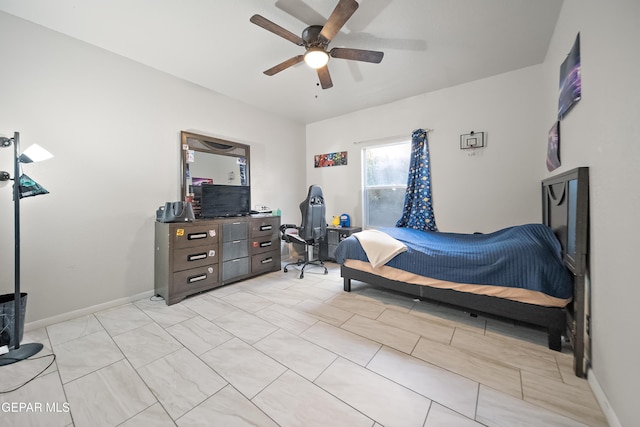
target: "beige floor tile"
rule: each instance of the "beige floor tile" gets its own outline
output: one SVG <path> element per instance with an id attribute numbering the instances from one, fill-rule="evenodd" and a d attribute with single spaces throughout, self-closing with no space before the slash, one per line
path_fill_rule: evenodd
<path id="1" fill-rule="evenodd" d="M 175 427 L 175 423 L 158 402 L 118 426 L 119 427 L 147 427 L 151 426 L 156 427 Z"/>
<path id="2" fill-rule="evenodd" d="M 361 284 L 364 286 L 357 286 L 352 283 L 352 292 L 349 294 L 365 300 L 373 301 L 386 306 L 391 307 L 397 311 L 408 312 L 413 308 L 416 303 L 416 299 L 406 294 L 402 294 L 382 288 L 378 288 L 371 285 Z"/>
<path id="3" fill-rule="evenodd" d="M 375 320 L 412 332 L 419 334 L 424 337 L 446 344 L 450 344 L 456 326 L 444 324 L 432 318 L 421 317 L 408 313 L 400 312 L 394 309 L 387 309 Z"/>
<path id="4" fill-rule="evenodd" d="M 429 411 L 424 427 L 482 427 L 483 425 L 452 410 L 435 402 L 433 402 Z"/>
<path id="5" fill-rule="evenodd" d="M 120 361 L 64 385 L 70 406 L 75 427 L 87 427 L 115 426 L 125 421 L 156 403 L 156 399 L 127 361 Z"/>
<path id="6" fill-rule="evenodd" d="M 360 336 L 323 322 L 319 322 L 314 325 L 303 332 L 300 336 L 305 339 L 314 343 L 360 365 L 365 366 L 372 358 L 381 347 L 379 343 Z"/>
<path id="7" fill-rule="evenodd" d="M 472 317 L 463 311 L 361 283 L 350 293 L 344 293 L 337 263 L 327 263 L 329 275 L 307 273 L 302 281 L 293 273 L 274 272 L 192 296 L 172 306 L 148 299 L 24 333 L 24 342 L 42 342 L 45 349 L 31 360 L 0 367 L 0 388 L 25 385 L 10 393 L 0 395 L 0 401 L 53 402 L 63 409 L 67 402 L 71 411 L 45 415 L 0 414 L 1 426 L 46 425 L 69 427 L 112 425 L 132 426 L 163 425 L 287 426 L 350 425 L 385 427 L 396 425 L 473 427 L 491 425 L 606 425 L 587 381 L 573 375 L 571 354 L 548 351 L 542 331 L 488 317 Z M 59 360 L 47 368 L 54 349 Z M 296 371 L 316 380 L 313 384 Z M 552 363 L 557 372 L 550 376 Z"/>
<path id="8" fill-rule="evenodd" d="M 253 314 L 267 321 L 272 324 L 290 332 L 295 334 L 299 334 L 317 322 L 319 321 L 312 316 L 306 314 L 288 307 L 277 304 L 273 304 Z"/>
<path id="9" fill-rule="evenodd" d="M 328 368 L 321 375 L 314 383 L 319 386 L 377 422 L 385 426 L 420 426 L 424 423 L 431 403 L 429 399 L 414 392 L 394 382 L 345 359 L 339 358 Z"/>
<path id="10" fill-rule="evenodd" d="M 489 386 L 519 398 L 523 397 L 519 369 L 488 359 L 467 352 L 456 348 L 423 338 L 421 338 L 413 352 L 413 356 L 440 367 L 468 378 L 472 380 Z"/>
<path id="11" fill-rule="evenodd" d="M 504 337 L 508 337 L 516 339 L 524 345 L 531 345 L 535 347 L 548 347 L 548 334 L 545 329 L 536 327 L 530 327 L 518 322 L 508 320 L 488 318 L 486 326 L 486 336 Z"/>
<path id="12" fill-rule="evenodd" d="M 8 365 L 0 367 L 0 378 L 2 378 L 0 390 L 8 390 L 17 386 L 34 377 L 37 372 L 40 377 L 59 370 L 58 369 L 53 350 L 45 328 L 39 328 L 34 330 L 24 331 L 21 345 L 32 343 L 42 344 L 43 348 L 37 353 L 30 357 L 28 362 Z"/>
<path id="13" fill-rule="evenodd" d="M 270 427 L 277 427 L 277 424 L 261 411 L 252 403 L 236 390 L 232 386 L 228 385 L 201 404 L 176 421 L 179 427 L 208 427 L 213 426 L 236 427 L 247 427 L 251 426 Z"/>
<path id="14" fill-rule="evenodd" d="M 321 286 L 314 286 L 314 283 L 308 283 L 310 281 L 302 279 L 302 282 L 307 282 L 305 283 L 299 283 L 282 290 L 283 295 L 295 298 L 303 299 L 312 299 L 318 301 L 323 302 L 335 296 L 335 292 L 329 289 L 327 289 Z M 305 272 L 305 279 L 306 279 L 306 270 Z"/>
<path id="15" fill-rule="evenodd" d="M 560 427 L 584 427 L 584 424 L 563 416 L 557 413 L 552 412 L 500 392 L 485 386 L 481 386 L 478 401 L 478 407 L 476 419 L 480 422 L 487 425 L 499 427 L 526 426 L 534 426 L 545 427 L 549 426 Z"/>
<path id="16" fill-rule="evenodd" d="M 475 414 L 479 383 L 413 357 L 384 346 L 367 366 L 368 369 L 381 375 L 455 411 L 460 413 L 469 418 L 474 418 Z"/>
<path id="17" fill-rule="evenodd" d="M 237 310 L 220 317 L 216 318 L 213 322 L 220 327 L 250 344 L 253 344 L 261 339 L 279 329 L 270 323 L 265 321 L 254 315 L 246 312 Z"/>
<path id="18" fill-rule="evenodd" d="M 67 321 L 51 325 L 46 328 L 49 339 L 52 344 L 56 345 L 92 334 L 104 330 L 104 328 L 96 318 L 94 315 L 88 315 Z"/>
<path id="19" fill-rule="evenodd" d="M 271 287 L 271 288 L 257 292 L 248 288 L 248 291 L 256 294 L 272 302 L 282 306 L 292 307 L 300 303 L 306 299 L 306 295 L 292 295 L 282 292 L 282 289 Z"/>
<path id="20" fill-rule="evenodd" d="M 241 291 L 222 297 L 221 300 L 245 311 L 252 313 L 272 305 L 271 301 L 260 296 L 249 292 Z"/>
<path id="21" fill-rule="evenodd" d="M 339 326 L 354 315 L 351 312 L 335 307 L 331 305 L 312 300 L 306 300 L 293 307 L 294 309 L 310 315 L 318 319 L 335 326 Z"/>
<path id="22" fill-rule="evenodd" d="M 498 337 L 485 336 L 462 329 L 456 329 L 451 344 L 454 347 L 492 359 L 540 375 L 544 375 L 557 380 L 561 380 L 560 374 L 556 359 L 551 350 L 541 347 L 536 348 L 532 346 L 522 345 L 518 340 L 506 337 L 496 338 Z"/>
<path id="23" fill-rule="evenodd" d="M 104 311 L 99 312 L 95 314 L 96 317 L 112 337 L 149 324 L 154 321 L 134 304 L 126 304 L 126 305 Z"/>
<path id="24" fill-rule="evenodd" d="M 227 383 L 222 377 L 213 371 L 210 367 L 188 350 L 184 348 L 148 364 L 138 369 L 140 375 L 168 413 L 173 419 L 177 419 L 224 387 Z"/>
<path id="25" fill-rule="evenodd" d="M 19 388 L 36 376 L 41 377 L 54 372 L 58 377 L 57 366 L 54 360 L 54 353 L 49 349 L 44 348 L 40 352 L 36 354 L 29 359 L 7 365 L 0 366 L 0 396 L 9 391 Z"/>
<path id="26" fill-rule="evenodd" d="M 349 427 L 369 427 L 373 426 L 373 421 L 332 395 L 291 371 L 287 371 L 253 399 L 254 403 L 281 426 L 286 427 L 292 426 L 321 427 L 331 426 L 336 427 L 342 426 Z"/>
<path id="27" fill-rule="evenodd" d="M 326 301 L 330 305 L 337 307 L 343 310 L 363 316 L 372 319 L 376 319 L 386 308 L 383 304 L 369 299 L 359 298 L 355 295 L 350 295 L 349 293 L 343 292 Z"/>
<path id="28" fill-rule="evenodd" d="M 527 372 L 523 370 L 522 377 L 524 400 L 539 406 L 561 414 L 590 426 L 607 426 L 606 418 L 600 409 L 595 397 L 586 380 L 582 380 L 583 386 L 573 385 L 567 384 Z"/>
<path id="29" fill-rule="evenodd" d="M 256 343 L 254 347 L 276 360 L 307 379 L 312 381 L 338 357 L 333 353 L 315 344 L 288 332 L 283 330 L 279 330 Z"/>
<path id="30" fill-rule="evenodd" d="M 70 408 L 57 372 L 54 372 L 37 378 L 15 391 L 10 393 L 0 393 L 0 424 L 5 427 L 42 426 L 63 427 L 72 422 Z M 8 389 L 3 370 L 11 367 L 15 370 L 20 365 L 30 365 L 32 361 L 22 361 L 17 364 L 3 366 L 0 375 L 2 384 L 0 388 L 4 391 Z M 21 409 L 20 405 L 25 405 Z"/>
<path id="31" fill-rule="evenodd" d="M 146 298 L 133 303 L 147 315 L 157 323 L 164 328 L 166 328 L 189 319 L 195 317 L 197 314 L 182 304 L 175 304 L 168 306 L 164 300 L 160 298 L 152 299 Z"/>
<path id="32" fill-rule="evenodd" d="M 200 358 L 243 394 L 250 399 L 285 372 L 287 368 L 258 350 L 239 339 L 235 338 L 202 355 Z"/>
<path id="33" fill-rule="evenodd" d="M 415 305 L 411 311 L 412 314 L 429 318 L 453 326 L 484 334 L 486 327 L 487 320 L 483 317 L 479 316 L 473 316 L 468 312 L 461 309 L 446 305 L 421 300 Z"/>
<path id="34" fill-rule="evenodd" d="M 196 296 L 185 299 L 182 303 L 185 306 L 208 320 L 213 320 L 236 310 L 236 307 L 224 302 L 216 297 L 230 294 L 229 292 L 219 293 L 230 287 L 226 286 L 219 289 L 215 289 L 206 294 Z"/>
<path id="35" fill-rule="evenodd" d="M 586 381 L 582 378 L 575 376 L 573 354 L 560 353 L 556 352 L 555 357 L 558 363 L 562 379 L 566 384 L 574 385 L 580 387 L 585 387 Z M 588 382 L 586 386 L 588 387 Z"/>
<path id="36" fill-rule="evenodd" d="M 100 331 L 74 340 L 68 341 L 62 344 L 53 346 L 56 356 L 56 361 L 63 384 L 90 373 L 109 365 L 124 358 L 123 354 L 106 331 Z"/>
<path id="37" fill-rule="evenodd" d="M 153 323 L 148 325 L 125 333 L 114 337 L 115 342 L 125 355 L 127 359 L 131 364 L 136 369 L 178 350 L 183 347 L 182 345 L 156 323 Z"/>
<path id="38" fill-rule="evenodd" d="M 233 338 L 233 335 L 224 330 L 203 317 L 196 315 L 196 316 L 181 323 L 172 326 L 166 329 L 172 336 L 195 354 L 199 355 Z"/>
<path id="39" fill-rule="evenodd" d="M 342 325 L 341 328 L 396 349 L 406 353 L 411 353 L 417 342 L 420 337 L 419 335 L 387 324 L 358 315 L 355 315 Z"/>

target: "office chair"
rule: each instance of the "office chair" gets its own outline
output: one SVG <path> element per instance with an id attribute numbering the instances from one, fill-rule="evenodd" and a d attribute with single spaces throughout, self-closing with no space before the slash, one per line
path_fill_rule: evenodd
<path id="1" fill-rule="evenodd" d="M 324 274 L 329 273 L 321 259 L 313 260 L 314 245 L 318 242 L 325 239 L 326 234 L 325 205 L 321 186 L 313 185 L 309 187 L 308 194 L 305 200 L 300 203 L 300 208 L 302 217 L 302 221 L 300 227 L 293 224 L 284 224 L 279 227 L 282 234 L 282 240 L 288 243 L 296 243 L 304 245 L 304 259 L 299 259 L 295 262 L 289 263 L 284 266 L 283 270 L 286 274 L 290 265 L 302 266 L 299 278 L 303 279 L 305 268 L 310 265 L 324 268 Z M 294 234 L 288 232 L 294 229 L 298 232 Z"/>

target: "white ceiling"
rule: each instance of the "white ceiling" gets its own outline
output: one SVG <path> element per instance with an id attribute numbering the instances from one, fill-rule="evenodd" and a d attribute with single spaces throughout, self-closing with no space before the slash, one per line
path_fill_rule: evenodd
<path id="1" fill-rule="evenodd" d="M 334 87 L 326 90 L 319 88 L 316 72 L 302 63 L 269 77 L 263 71 L 291 57 L 303 53 L 304 49 L 249 22 L 252 14 L 259 14 L 298 35 L 307 25 L 324 23 L 339 0 L 26 0 L 0 0 L 0 10 L 44 26 L 265 110 L 302 123 L 308 123 L 533 65 L 543 62 L 563 0 L 360 0 L 360 7 L 328 47 L 346 47 L 384 51 L 385 57 L 379 65 L 332 58 L 329 67 Z"/>

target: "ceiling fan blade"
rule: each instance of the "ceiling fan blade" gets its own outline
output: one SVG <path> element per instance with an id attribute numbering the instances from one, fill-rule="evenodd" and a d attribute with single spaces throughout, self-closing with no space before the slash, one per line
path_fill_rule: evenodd
<path id="1" fill-rule="evenodd" d="M 342 59 L 353 60 L 374 63 L 379 63 L 383 60 L 384 52 L 367 50 L 344 48 L 334 48 L 329 52 L 331 57 Z"/>
<path id="2" fill-rule="evenodd" d="M 354 0 L 340 0 L 320 32 L 320 36 L 321 36 L 328 41 L 331 41 L 357 9 L 360 5 Z"/>
<path id="3" fill-rule="evenodd" d="M 302 46 L 304 45 L 304 40 L 300 37 L 267 19 L 261 16 L 256 14 L 250 18 L 250 22 L 251 22 L 271 32 L 292 42 L 297 45 Z"/>
<path id="4" fill-rule="evenodd" d="M 304 59 L 304 55 L 298 55 L 291 58 L 265 71 L 264 70 L 264 74 L 271 76 L 275 75 L 277 73 L 286 69 L 303 61 Z"/>
<path id="5" fill-rule="evenodd" d="M 333 85 L 328 68 L 326 65 L 325 66 L 317 69 L 317 73 L 319 78 L 322 89 L 327 89 L 333 87 Z"/>

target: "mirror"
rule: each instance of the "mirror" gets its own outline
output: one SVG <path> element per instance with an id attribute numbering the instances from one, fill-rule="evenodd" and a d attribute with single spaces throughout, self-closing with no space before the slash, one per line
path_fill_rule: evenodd
<path id="1" fill-rule="evenodd" d="M 192 201 L 196 218 L 199 214 L 201 187 L 202 183 L 242 186 L 250 186 L 250 146 L 248 145 L 203 135 L 181 131 L 181 173 L 182 177 L 181 192 L 181 200 Z"/>

